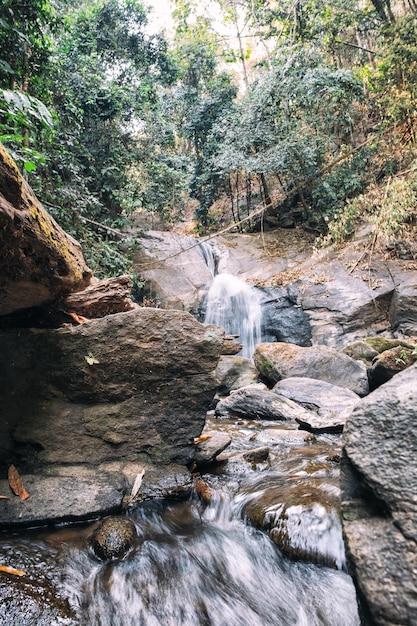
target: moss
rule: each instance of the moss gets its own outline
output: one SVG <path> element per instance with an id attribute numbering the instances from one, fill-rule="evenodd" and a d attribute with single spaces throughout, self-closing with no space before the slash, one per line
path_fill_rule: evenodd
<path id="1" fill-rule="evenodd" d="M 379 354 L 385 351 L 401 346 L 412 350 L 415 348 L 415 344 L 401 340 L 396 339 L 392 339 L 381 337 L 370 337 L 364 340 L 366 344 L 367 344 L 376 350 Z"/>

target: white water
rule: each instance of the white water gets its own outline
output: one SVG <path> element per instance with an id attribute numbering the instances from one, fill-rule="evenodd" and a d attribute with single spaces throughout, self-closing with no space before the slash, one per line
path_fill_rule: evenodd
<path id="1" fill-rule="evenodd" d="M 238 335 L 238 341 L 243 345 L 241 355 L 251 359 L 255 348 L 261 340 L 261 310 L 260 299 L 258 290 L 242 280 L 232 275 L 226 273 L 222 273 L 215 276 L 208 292 L 206 306 L 205 323 L 218 325 L 224 328 L 229 335 Z"/>
<path id="2" fill-rule="evenodd" d="M 82 624 L 93 626 L 359 626 L 353 583 L 344 572 L 302 563 L 291 563 L 283 557 L 266 535 L 248 526 L 234 516 L 227 502 L 212 503 L 205 511 L 198 504 L 190 502 L 174 505 L 146 504 L 133 513 L 141 541 L 140 546 L 123 561 L 101 564 L 85 552 L 73 552 L 68 561 L 66 575 L 66 590 Z"/>

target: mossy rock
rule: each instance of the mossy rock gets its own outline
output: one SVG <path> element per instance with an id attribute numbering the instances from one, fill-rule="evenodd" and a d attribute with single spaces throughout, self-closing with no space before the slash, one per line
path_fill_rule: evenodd
<path id="1" fill-rule="evenodd" d="M 402 347 L 407 348 L 413 350 L 416 344 L 412 341 L 407 342 L 403 340 L 397 339 L 393 339 L 375 336 L 376 337 L 370 337 L 365 339 L 364 342 L 373 349 L 379 354 L 384 352 L 398 347 Z"/>

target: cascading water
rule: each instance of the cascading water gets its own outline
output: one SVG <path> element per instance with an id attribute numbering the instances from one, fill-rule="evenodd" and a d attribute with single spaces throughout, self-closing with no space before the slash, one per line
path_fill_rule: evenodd
<path id="1" fill-rule="evenodd" d="M 259 296 L 256 289 L 239 278 L 226 273 L 220 273 L 215 276 L 208 291 L 206 305 L 205 323 L 218 325 L 225 328 L 227 334 L 238 336 L 238 340 L 242 345 L 241 355 L 251 359 L 255 348 L 261 340 L 261 308 Z"/>
<path id="2" fill-rule="evenodd" d="M 208 416 L 209 430 L 225 430 L 233 435 L 229 461 L 203 477 L 210 491 L 210 502 L 203 504 L 195 492 L 187 501 L 146 501 L 127 510 L 137 529 L 138 541 L 124 559 L 102 562 L 95 556 L 88 540 L 93 528 L 72 528 L 3 535 L 0 547 L 0 563 L 25 569 L 28 579 L 55 588 L 55 598 L 68 599 L 75 617 L 42 621 L 35 615 L 33 620 L 13 621 L 13 613 L 0 607 L 0 626 L 34 626 L 52 624 L 60 626 L 360 626 L 353 581 L 344 570 L 344 555 L 341 527 L 331 495 L 337 496 L 338 466 L 327 460 L 340 448 L 340 435 L 318 436 L 319 441 L 308 444 L 277 443 L 277 428 L 286 432 L 285 425 L 230 419 L 215 420 Z M 288 533 L 288 540 L 313 562 L 293 561 L 271 539 L 273 530 Z M 270 458 L 256 467 L 243 460 L 241 454 L 262 441 L 270 447 Z M 247 521 L 258 506 L 265 507 L 270 534 L 254 527 Z M 319 510 L 310 501 L 313 491 L 321 493 L 327 505 Z M 279 508 L 288 501 L 290 505 L 281 519 L 289 518 L 285 529 L 279 523 Z M 298 489 L 304 495 L 296 501 L 306 504 L 301 512 L 291 500 Z"/>
<path id="3" fill-rule="evenodd" d="M 206 297 L 204 323 L 213 324 L 223 327 L 228 335 L 237 335 L 242 346 L 241 355 L 251 359 L 254 349 L 261 340 L 261 321 L 262 315 L 259 291 L 244 281 L 228 273 L 217 273 L 219 262 L 219 252 L 211 242 L 201 242 L 198 247 L 199 251 L 212 275 L 213 279 Z"/>

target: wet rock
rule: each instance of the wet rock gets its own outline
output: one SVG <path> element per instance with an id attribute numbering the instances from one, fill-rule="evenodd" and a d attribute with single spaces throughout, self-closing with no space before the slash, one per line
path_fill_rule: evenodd
<path id="1" fill-rule="evenodd" d="M 297 418 L 301 418 L 308 412 L 296 403 L 267 389 L 264 385 L 255 384 L 240 389 L 231 393 L 231 395 L 225 398 L 218 403 L 215 409 L 216 416 L 221 417 L 225 417 L 231 414 L 239 415 L 249 419 L 284 420 L 294 420 Z"/>
<path id="2" fill-rule="evenodd" d="M 291 344 L 276 342 L 278 343 L 264 343 L 257 346 L 254 353 L 254 361 L 262 377 L 270 383 L 275 384 L 282 379 L 293 377 L 306 377 L 321 380 L 343 388 L 347 388 L 361 396 L 366 395 L 369 391 L 369 385 L 365 365 L 334 349 L 324 346 L 302 347 Z"/>
<path id="3" fill-rule="evenodd" d="M 211 434 L 210 438 L 197 444 L 196 447 L 194 457 L 194 462 L 199 466 L 209 464 L 215 460 L 218 455 L 230 445 L 232 440 L 230 436 L 224 433 L 217 432 Z"/>
<path id="4" fill-rule="evenodd" d="M 356 406 L 347 420 L 344 435 L 345 456 L 342 462 L 342 503 L 343 525 L 347 549 L 349 568 L 356 582 L 372 623 L 383 626 L 412 626 L 417 620 L 416 590 L 417 586 L 417 502 L 416 498 L 417 488 L 417 387 L 416 383 L 417 365 L 412 365 L 378 388 Z"/>
<path id="5" fill-rule="evenodd" d="M 273 387 L 273 392 L 286 397 L 294 401 L 309 410 L 309 414 L 295 419 L 301 427 L 313 432 L 342 432 L 347 417 L 355 405 L 360 401 L 360 397 L 354 392 L 320 380 L 303 377 L 290 377 L 280 381 Z"/>
<path id="6" fill-rule="evenodd" d="M 38 581 L 36 576 L 32 577 L 19 577 L 0 573 L 0 626 L 52 626 L 78 626 L 79 622 L 71 610 L 67 600 L 59 597 L 53 587 Z"/>
<path id="7" fill-rule="evenodd" d="M 219 393 L 224 395 L 230 393 L 230 391 L 238 389 L 254 383 L 258 375 L 258 371 L 251 360 L 240 356 L 221 356 L 215 373 L 219 381 Z"/>
<path id="8" fill-rule="evenodd" d="M 251 450 L 247 452 L 243 453 L 243 458 L 250 463 L 260 463 L 264 462 L 268 459 L 270 451 L 268 447 L 260 447 Z"/>
<path id="9" fill-rule="evenodd" d="M 100 515 L 113 513 L 120 510 L 124 490 L 126 484 L 121 475 L 97 474 L 83 472 L 78 468 L 71 469 L 66 468 L 67 475 L 46 475 L 23 474 L 22 478 L 30 497 L 24 501 L 13 495 L 6 480 L 0 480 L 0 494 L 10 494 L 9 500 L 0 500 L 0 529 L 40 526 L 49 523 L 66 523 L 91 519 Z"/>
<path id="10" fill-rule="evenodd" d="M 245 506 L 244 513 L 253 525 L 269 532 L 271 538 L 285 555 L 291 558 L 341 568 L 344 563 L 344 550 L 337 494 L 332 495 L 323 488 L 313 479 L 299 480 L 295 482 L 277 478 L 270 480 L 267 488 L 259 489 L 256 497 Z"/>
<path id="11" fill-rule="evenodd" d="M 124 557 L 137 541 L 138 537 L 135 525 L 130 519 L 123 517 L 110 517 L 100 522 L 98 526 L 94 531 L 90 539 L 91 546 L 94 552 L 100 559 L 105 560 L 120 559 Z"/>
<path id="12" fill-rule="evenodd" d="M 313 434 L 304 430 L 280 428 L 264 428 L 253 436 L 250 440 L 260 443 L 264 443 L 275 446 L 278 445 L 296 447 L 305 444 L 311 443 L 317 441 Z"/>

